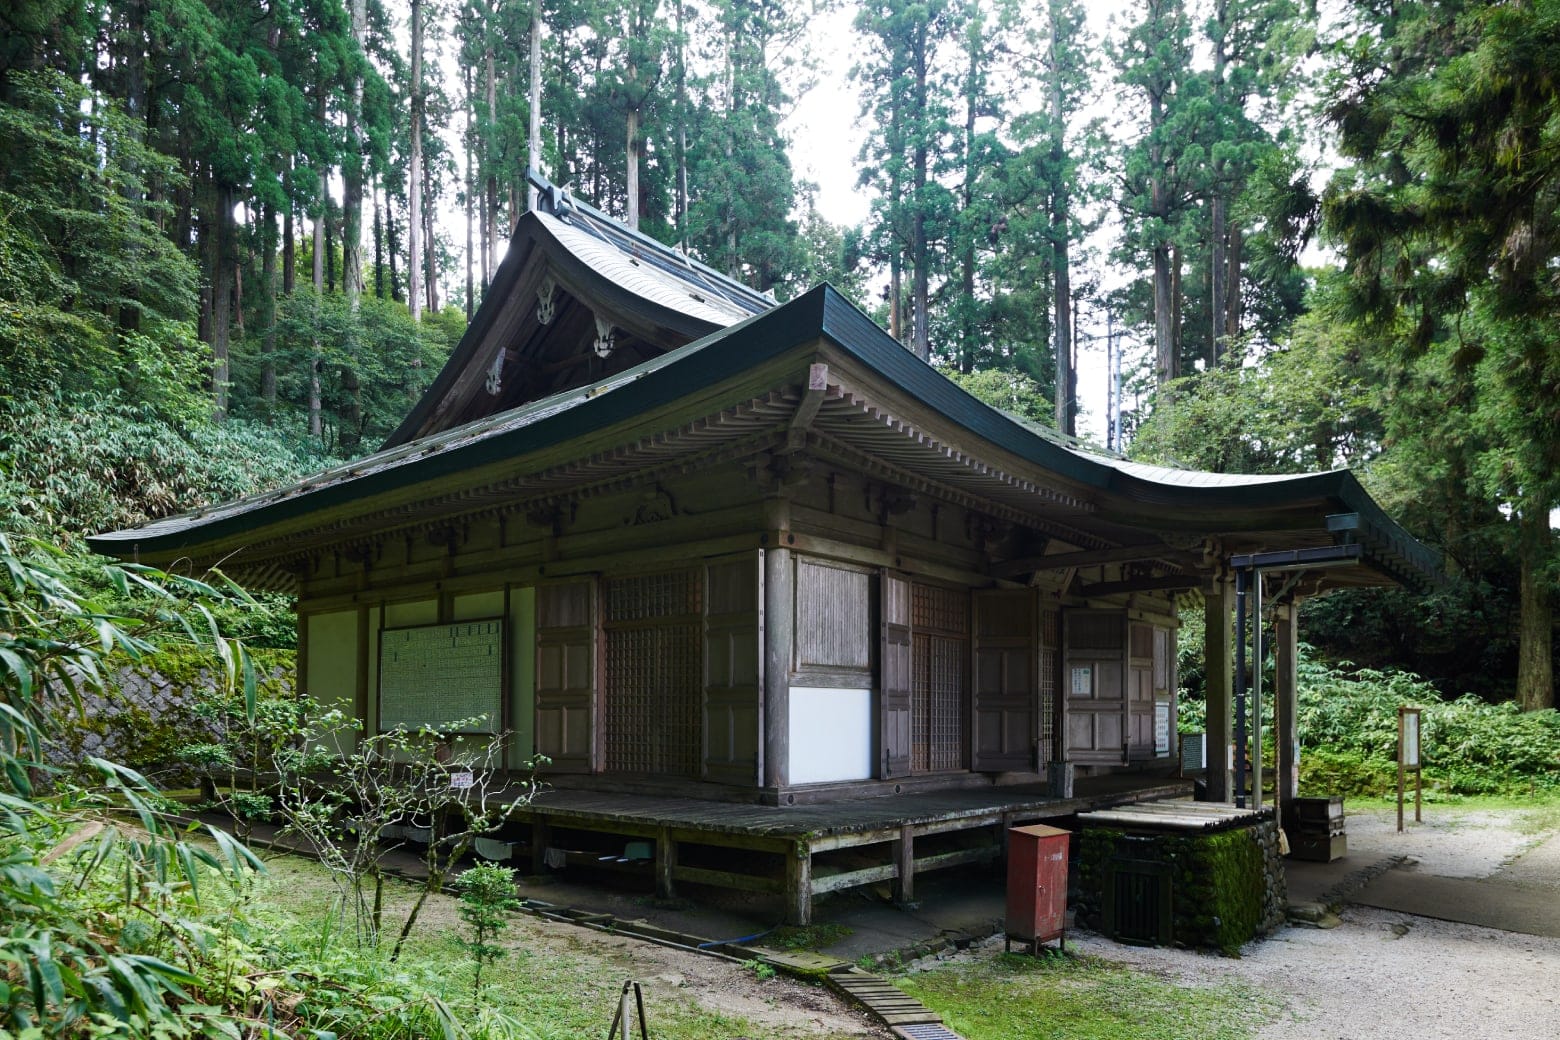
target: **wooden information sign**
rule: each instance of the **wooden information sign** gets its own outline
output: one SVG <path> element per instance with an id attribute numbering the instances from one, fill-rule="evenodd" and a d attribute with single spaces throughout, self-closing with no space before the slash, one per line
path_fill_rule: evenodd
<path id="1" fill-rule="evenodd" d="M 468 733 L 497 734 L 502 727 L 503 647 L 503 623 L 501 619 L 480 620 L 382 630 L 380 646 L 379 691 L 379 727 L 382 732 L 394 728 L 448 730 L 456 723 L 482 717 L 475 727 L 460 730 Z"/>
<path id="2" fill-rule="evenodd" d="M 1397 828 L 1400 833 L 1404 828 L 1404 809 L 1406 774 L 1412 772 L 1414 779 L 1415 823 L 1422 822 L 1422 788 L 1420 750 L 1420 729 L 1421 709 L 1417 707 L 1399 706 L 1397 790 Z"/>

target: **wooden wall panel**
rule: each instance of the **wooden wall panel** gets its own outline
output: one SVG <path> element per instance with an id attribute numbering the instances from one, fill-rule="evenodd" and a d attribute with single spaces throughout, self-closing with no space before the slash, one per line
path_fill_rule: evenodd
<path id="1" fill-rule="evenodd" d="M 759 556 L 754 554 L 731 560 L 709 563 L 706 568 L 705 667 L 703 702 L 704 745 L 702 767 L 704 778 L 715 781 L 760 785 L 760 692 L 763 680 L 759 643 L 759 612 L 762 593 Z"/>
<path id="2" fill-rule="evenodd" d="M 599 772 L 596 750 L 597 703 L 596 690 L 596 626 L 594 616 L 594 581 L 579 581 L 537 587 L 536 674 L 536 751 L 552 760 L 548 769 L 559 772 Z"/>
<path id="3" fill-rule="evenodd" d="M 866 673 L 871 669 L 870 575 L 865 571 L 840 567 L 809 559 L 797 559 L 796 575 L 795 672 L 806 674 L 826 674 L 832 672 Z M 812 685 L 831 685 L 813 680 Z"/>
<path id="4" fill-rule="evenodd" d="M 969 710 L 969 626 L 970 596 L 966 590 L 916 583 L 911 589 L 912 637 L 912 772 L 951 772 L 970 768 Z"/>
<path id="5" fill-rule="evenodd" d="M 1037 761 L 1038 642 L 1034 592 L 1027 590 L 975 592 L 974 596 L 973 770 L 986 772 L 1033 770 Z"/>
<path id="6" fill-rule="evenodd" d="M 903 577 L 886 573 L 881 578 L 881 637 L 879 696 L 879 744 L 880 777 L 899 777 L 910 774 L 912 737 L 911 706 L 913 681 L 910 594 L 910 583 Z"/>
<path id="7" fill-rule="evenodd" d="M 1064 612 L 1064 667 L 1061 675 L 1067 702 L 1068 758 L 1081 764 L 1121 764 L 1127 760 L 1128 634 L 1125 610 L 1072 610 Z"/>
<path id="8" fill-rule="evenodd" d="M 1154 736 L 1156 702 L 1171 702 L 1172 651 L 1174 631 L 1168 626 L 1134 621 L 1131 626 L 1127 715 L 1126 720 L 1129 754 L 1132 760 L 1143 760 L 1157 757 Z"/>

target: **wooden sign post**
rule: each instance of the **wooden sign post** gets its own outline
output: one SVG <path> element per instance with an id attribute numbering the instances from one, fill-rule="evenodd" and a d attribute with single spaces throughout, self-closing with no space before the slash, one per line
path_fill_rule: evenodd
<path id="1" fill-rule="evenodd" d="M 1404 829 L 1405 778 L 1408 772 L 1413 772 L 1415 784 L 1415 823 L 1422 822 L 1422 794 L 1420 740 L 1420 725 L 1421 709 L 1416 707 L 1399 706 L 1397 781 L 1397 830 L 1401 833 Z"/>

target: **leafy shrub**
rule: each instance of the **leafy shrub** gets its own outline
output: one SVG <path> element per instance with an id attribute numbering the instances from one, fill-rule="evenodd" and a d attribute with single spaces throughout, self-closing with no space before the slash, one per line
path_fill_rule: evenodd
<path id="1" fill-rule="evenodd" d="M 296 480 L 324 461 L 261 425 L 234 421 L 222 426 L 200 421 L 181 428 L 171 424 L 153 408 L 116 393 L 83 395 L 49 401 L 24 398 L 0 398 L 0 518 L 0 529 L 68 542 L 78 533 L 108 530 L 250 494 Z"/>
<path id="2" fill-rule="evenodd" d="M 1324 665 L 1303 652 L 1299 668 L 1298 721 L 1303 746 L 1302 767 L 1308 774 L 1305 785 L 1314 789 L 1325 783 L 1329 793 L 1384 794 L 1394 788 L 1399 706 L 1421 706 L 1421 746 L 1426 781 L 1455 794 L 1513 794 L 1560 789 L 1560 713 L 1552 709 L 1523 713 L 1515 703 L 1489 704 L 1471 694 L 1445 700 L 1433 685 L 1410 673 Z"/>

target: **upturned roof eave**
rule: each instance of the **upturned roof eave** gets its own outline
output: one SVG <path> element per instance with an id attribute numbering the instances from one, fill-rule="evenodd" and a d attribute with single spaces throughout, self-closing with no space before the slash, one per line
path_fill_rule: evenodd
<path id="1" fill-rule="evenodd" d="M 154 560 L 235 549 L 263 531 L 313 514 L 367 500 L 527 456 L 577 437 L 608 430 L 694 393 L 718 391 L 720 385 L 804 345 L 823 340 L 902 393 L 909 395 L 969 436 L 1024 462 L 1038 479 L 1050 474 L 1093 498 L 1102 518 L 1158 530 L 1199 513 L 1245 512 L 1248 530 L 1304 529 L 1315 536 L 1328 510 L 1362 514 L 1362 534 L 1392 580 L 1429 583 L 1440 569 L 1436 558 L 1383 513 L 1349 472 L 1339 471 L 1203 486 L 1159 482 L 1126 472 L 1108 460 L 1062 447 L 982 403 L 910 354 L 834 289 L 824 284 L 799 298 L 587 388 L 572 391 L 438 435 L 405 444 L 353 463 L 359 474 L 339 471 L 316 488 L 303 485 L 254 500 L 205 521 L 197 515 L 163 533 L 155 528 L 166 521 L 88 538 L 92 549 L 110 555 Z M 484 431 L 526 416 L 532 408 L 548 414 L 489 436 Z M 382 458 L 408 452 L 419 453 L 416 458 Z"/>

